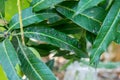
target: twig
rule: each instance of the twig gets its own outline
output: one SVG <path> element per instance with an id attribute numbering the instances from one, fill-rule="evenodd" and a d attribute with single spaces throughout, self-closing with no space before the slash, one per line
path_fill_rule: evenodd
<path id="1" fill-rule="evenodd" d="M 19 15 L 20 27 L 21 34 L 22 44 L 25 45 L 24 38 L 24 33 L 22 21 L 21 11 L 20 0 L 17 0 L 18 10 Z"/>

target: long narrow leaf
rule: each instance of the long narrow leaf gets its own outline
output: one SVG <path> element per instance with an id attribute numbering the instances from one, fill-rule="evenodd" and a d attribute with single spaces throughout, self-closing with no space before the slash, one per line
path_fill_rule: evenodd
<path id="1" fill-rule="evenodd" d="M 36 11 L 37 11 L 51 7 L 52 7 L 57 4 L 65 0 L 33 0 L 31 3 L 32 7 L 33 5 L 33 10 Z"/>
<path id="2" fill-rule="evenodd" d="M 83 15 L 90 17 L 88 18 L 92 18 L 100 22 L 101 23 L 102 23 L 106 15 L 107 11 L 105 11 L 105 9 L 101 7 L 97 6 L 93 6 L 95 7 L 89 8 L 78 14 L 85 14 Z M 78 1 L 65 1 L 59 4 L 58 5 L 71 9 L 75 14 L 76 10 L 76 6 L 78 3 Z M 57 5 L 56 4 L 56 6 L 57 6 Z"/>
<path id="3" fill-rule="evenodd" d="M 96 34 L 98 32 L 101 25 L 101 22 L 98 20 L 92 17 L 86 15 L 82 13 L 77 15 L 78 16 L 73 17 L 73 16 L 75 12 L 75 11 L 67 7 L 58 5 L 57 7 L 57 11 L 66 17 L 71 20 L 75 23 L 83 28 L 84 28 L 84 29 Z"/>
<path id="4" fill-rule="evenodd" d="M 103 1 L 104 0 L 80 0 L 77 6 L 76 12 L 75 12 L 74 16 L 77 15 L 82 12 L 89 8 L 94 7 L 92 6 L 97 6 L 99 3 Z"/>
<path id="5" fill-rule="evenodd" d="M 120 1 L 119 0 L 115 0 L 115 1 L 108 14 L 104 21 L 102 26 L 96 39 L 94 43 L 93 47 L 91 51 L 90 59 L 91 59 L 90 63 L 93 64 L 91 63 L 97 64 L 100 58 L 100 56 L 107 48 L 110 43 L 115 39 L 115 35 L 117 27 L 119 22 L 120 14 Z"/>
<path id="6" fill-rule="evenodd" d="M 18 39 L 19 47 L 20 47 L 18 52 L 19 54 L 18 53 L 21 62 L 21 66 L 23 71 L 25 74 L 29 79 L 30 80 L 56 80 L 55 76 L 53 74 L 50 70 L 45 64 L 45 63 L 41 61 L 41 60 L 37 58 L 31 50 L 25 46 L 22 46 L 19 40 Z"/>
<path id="7" fill-rule="evenodd" d="M 17 54 L 11 43 L 7 38 L 6 40 L 5 40 L 1 43 L 0 44 L 0 63 L 2 66 L 5 72 L 6 73 L 9 80 L 21 80 L 17 74 L 16 69 L 15 68 L 18 63 L 19 65 L 19 61 L 17 55 Z"/>
<path id="8" fill-rule="evenodd" d="M 22 17 L 23 25 L 24 27 L 35 23 L 41 22 L 48 19 L 49 18 L 54 17 L 57 15 L 54 13 L 40 13 L 36 14 L 32 12 L 32 8 L 30 8 L 32 7 L 28 8 L 22 11 Z M 9 27 L 10 25 L 10 30 L 14 29 L 18 29 L 19 27 L 19 17 L 17 13 L 11 20 L 10 23 Z"/>
<path id="9" fill-rule="evenodd" d="M 43 27 L 44 28 L 39 28 L 39 26 L 37 27 L 33 26 L 35 27 L 31 27 L 24 30 L 26 31 L 24 33 L 26 37 L 32 38 L 38 40 L 44 41 L 50 44 L 54 45 L 58 47 L 60 47 L 67 50 L 77 53 L 80 57 L 86 57 L 86 54 L 82 51 L 81 51 L 79 47 L 80 47 L 80 46 L 77 40 L 69 37 L 67 35 L 55 30 L 51 28 L 47 28 Z"/>

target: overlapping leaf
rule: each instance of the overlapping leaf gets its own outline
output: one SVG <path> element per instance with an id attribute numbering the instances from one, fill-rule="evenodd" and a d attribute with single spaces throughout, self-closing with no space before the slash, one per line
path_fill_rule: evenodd
<path id="1" fill-rule="evenodd" d="M 85 10 L 94 6 L 96 6 L 101 2 L 104 0 L 80 0 L 77 6 L 76 12 L 75 12 L 74 16 L 77 15 Z"/>
<path id="2" fill-rule="evenodd" d="M 11 43 L 7 38 L 6 40 L 5 40 L 1 43 L 0 44 L 0 63 L 2 66 L 5 72 L 6 73 L 9 80 L 21 80 L 17 74 L 16 69 L 15 68 L 18 63 L 19 65 L 19 59 L 18 61 L 17 53 L 16 53 L 14 48 L 13 47 Z"/>
<path id="3" fill-rule="evenodd" d="M 68 7 L 60 5 L 57 5 L 57 11 L 66 17 L 71 20 L 75 23 L 83 28 L 84 28 L 84 29 L 96 34 L 98 32 L 101 25 L 101 22 L 93 17 L 89 16 L 88 17 L 86 12 L 86 14 L 84 13 L 78 14 L 77 16 L 73 17 L 73 16 L 75 12 L 73 9 L 71 9 Z"/>
<path id="4" fill-rule="evenodd" d="M 35 23 L 41 22 L 48 19 L 49 18 L 54 17 L 57 15 L 54 13 L 40 13 L 36 14 L 32 12 L 32 8 L 30 8 L 32 7 L 28 8 L 24 10 L 23 10 L 22 14 L 22 18 L 23 24 L 24 27 Z M 10 26 L 9 24 L 10 28 L 9 30 L 16 29 L 20 28 L 19 27 L 19 17 L 17 13 L 12 19 L 10 22 Z"/>
<path id="5" fill-rule="evenodd" d="M 19 54 L 18 53 L 21 62 L 21 66 L 23 71 L 25 74 L 29 79 L 30 80 L 56 80 L 55 76 L 53 74 L 50 70 L 45 64 L 45 63 L 41 61 L 41 60 L 37 58 L 31 50 L 25 46 L 22 46 L 20 42 L 19 41 L 18 39 L 19 47 L 20 47 L 18 52 Z"/>
<path id="6" fill-rule="evenodd" d="M 93 19 L 97 20 L 102 24 L 103 21 L 106 16 L 107 11 L 104 11 L 106 10 L 100 7 L 96 6 L 97 7 L 93 7 L 88 9 L 83 12 L 81 12 L 89 17 L 93 18 Z"/>
<path id="7" fill-rule="evenodd" d="M 81 57 L 86 57 L 86 54 L 82 51 L 81 51 L 79 47 L 81 45 L 79 45 L 77 40 L 69 37 L 67 35 L 55 30 L 51 28 L 44 28 L 46 27 L 39 28 L 39 26 L 37 27 L 33 26 L 35 27 L 30 27 L 24 30 L 26 31 L 24 33 L 26 37 L 32 38 L 38 40 L 43 41 L 56 46 L 59 47 L 60 47 L 67 50 L 72 51 L 76 53 Z"/>
<path id="8" fill-rule="evenodd" d="M 65 0 L 32 0 L 31 4 L 33 8 L 34 11 L 38 11 L 44 9 L 51 7 L 52 7 L 57 4 Z"/>
<path id="9" fill-rule="evenodd" d="M 119 0 L 115 0 L 115 1 L 110 10 L 107 16 L 104 21 L 102 26 L 96 39 L 94 43 L 93 47 L 91 51 L 91 57 L 90 55 L 91 62 L 90 60 L 91 64 L 94 63 L 96 63 L 94 64 L 98 63 L 100 56 L 107 48 L 110 43 L 114 40 L 115 40 L 115 34 L 117 30 L 118 22 L 119 24 L 120 12 L 120 1 Z"/>

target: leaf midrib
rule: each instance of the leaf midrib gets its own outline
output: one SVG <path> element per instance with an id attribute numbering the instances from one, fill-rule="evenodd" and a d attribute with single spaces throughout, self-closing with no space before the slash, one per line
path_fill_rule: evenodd
<path id="1" fill-rule="evenodd" d="M 81 7 L 79 11 L 87 5 L 89 5 L 89 2 L 91 2 L 91 0 L 89 0 L 86 4 Z"/>
<path id="2" fill-rule="evenodd" d="M 24 21 L 33 17 L 35 17 L 40 15 L 49 14 L 47 13 L 44 13 L 40 14 L 35 14 L 30 16 L 23 19 L 21 20 Z M 9 30 L 10 30 L 16 26 L 18 23 L 19 25 L 19 21 L 17 22 L 10 27 Z M 51 14 L 53 13 L 48 13 Z M 42 22 L 42 19 L 41 20 Z"/>
<path id="3" fill-rule="evenodd" d="M 119 15 L 120 9 L 119 9 L 118 13 L 117 13 L 115 18 L 113 22 L 112 23 L 111 27 L 110 28 L 104 37 L 102 41 L 99 45 L 99 46 L 95 52 L 95 53 L 91 61 L 93 61 L 96 56 L 98 51 L 100 48 L 100 47 L 103 43 L 107 36 L 108 34 L 109 36 L 109 33 L 111 30 L 113 26 L 116 21 L 116 20 Z M 104 23 L 103 22 L 103 24 L 104 24 Z"/>
<path id="4" fill-rule="evenodd" d="M 77 14 L 80 15 L 81 15 L 93 20 L 94 21 L 98 22 L 100 25 L 102 22 L 92 17 L 86 15 L 82 13 Z M 66 9 L 73 12 L 74 13 L 76 12 L 74 10 L 64 6 L 58 5 L 56 6 L 58 6 Z M 72 17 L 72 19 L 73 19 L 73 18 Z"/>
<path id="5" fill-rule="evenodd" d="M 89 0 L 85 5 L 81 7 L 79 11 L 87 5 L 89 5 L 89 3 L 93 0 Z M 96 5 L 97 5 L 97 4 L 96 3 Z"/>
<path id="6" fill-rule="evenodd" d="M 42 80 L 44 80 L 42 78 L 37 71 L 36 71 L 31 63 L 28 58 L 21 45 L 19 41 L 18 39 L 18 41 L 19 45 L 22 51 L 24 56 L 27 60 L 33 70 L 36 74 L 37 76 L 38 74 L 38 77 Z"/>
<path id="7" fill-rule="evenodd" d="M 7 48 L 6 50 L 5 42 L 3 42 L 3 47 L 5 51 L 7 58 L 11 66 L 13 71 L 15 72 L 13 73 L 17 73 L 16 72 L 13 65 L 12 64 L 12 63 L 8 55 Z M 19 80 L 18 76 L 15 74 L 16 75 L 18 79 Z"/>
<path id="8" fill-rule="evenodd" d="M 24 34 L 36 34 L 46 36 L 52 38 L 56 40 L 64 43 L 72 47 L 78 51 L 81 52 L 82 55 L 82 51 L 81 51 L 72 45 L 69 44 L 61 40 L 56 38 L 42 33 L 34 32 L 24 32 Z"/>
<path id="9" fill-rule="evenodd" d="M 42 1 L 37 2 L 32 8 L 36 7 L 37 6 L 46 0 L 40 0 Z"/>

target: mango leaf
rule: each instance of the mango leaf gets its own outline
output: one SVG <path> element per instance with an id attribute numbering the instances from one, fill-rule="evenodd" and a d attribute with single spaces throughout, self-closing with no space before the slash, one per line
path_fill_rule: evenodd
<path id="1" fill-rule="evenodd" d="M 97 6 L 99 3 L 103 1 L 104 0 L 80 0 L 77 6 L 76 12 L 75 12 L 74 16 L 75 16 L 89 8 L 94 7 L 92 6 Z"/>
<path id="2" fill-rule="evenodd" d="M 57 5 L 57 8 L 56 8 L 58 12 L 65 16 L 66 17 L 71 20 L 75 23 L 80 26 L 86 30 L 87 30 L 93 33 L 97 34 L 97 32 L 98 32 L 101 25 L 101 22 L 96 19 L 93 18 L 84 14 L 81 14 L 83 13 L 76 15 L 78 16 L 73 17 L 73 16 L 75 12 L 74 10 L 64 6 Z"/>
<path id="3" fill-rule="evenodd" d="M 2 66 L 9 80 L 21 80 L 19 76 L 18 76 L 15 68 L 18 63 L 19 65 L 19 62 L 16 51 L 15 50 L 11 43 L 8 39 L 6 39 L 1 43 L 0 44 L 0 51 L 1 49 L 0 54 L 0 63 Z"/>
<path id="4" fill-rule="evenodd" d="M 32 0 L 31 4 L 33 8 L 34 11 L 38 11 L 44 9 L 51 7 L 52 7 L 57 4 L 65 0 Z"/>
<path id="5" fill-rule="evenodd" d="M 31 38 L 42 41 L 44 41 L 55 46 L 60 47 L 67 50 L 77 53 L 80 57 L 86 57 L 86 56 L 85 52 L 81 51 L 79 47 L 81 45 L 79 45 L 77 40 L 69 37 L 65 34 L 55 30 L 51 28 L 46 28 L 44 27 L 40 28 L 39 26 L 35 27 L 36 26 L 32 27 L 34 26 L 27 28 L 23 31 L 25 31 L 24 34 L 26 37 Z"/>
<path id="6" fill-rule="evenodd" d="M 90 60 L 91 58 L 90 63 L 93 64 L 97 64 L 100 58 L 100 56 L 107 48 L 110 43 L 115 39 L 115 35 L 119 21 L 120 15 L 120 1 L 116 0 L 112 6 L 107 16 L 104 21 L 102 26 L 96 39 L 93 45 L 92 49 L 90 53 L 91 53 L 90 56 Z"/>
<path id="7" fill-rule="evenodd" d="M 41 59 L 41 57 L 39 53 L 36 49 L 32 47 L 28 47 L 35 55 L 38 59 Z"/>
<path id="8" fill-rule="evenodd" d="M 19 45 L 19 49 L 18 54 L 21 62 L 21 66 L 23 71 L 25 74 L 29 79 L 30 80 L 56 80 L 55 76 L 53 74 L 50 70 L 45 64 L 45 63 L 41 61 L 41 60 L 37 58 L 31 50 L 25 46 L 22 46 L 19 40 L 18 41 Z"/>
<path id="9" fill-rule="evenodd" d="M 108 10 L 110 8 L 114 0 L 107 0 L 106 3 L 107 1 L 106 10 Z"/>
<path id="10" fill-rule="evenodd" d="M 86 9 L 85 11 L 81 12 L 81 14 L 83 14 L 87 16 L 97 20 L 101 23 L 102 23 L 106 15 L 107 11 L 103 8 L 98 6 L 94 6 L 94 7 Z M 66 7 L 75 11 L 73 12 L 76 12 L 76 6 L 78 3 L 78 1 L 65 1 L 59 4 L 58 5 Z M 57 6 L 57 5 L 56 4 L 56 6 Z"/>
<path id="11" fill-rule="evenodd" d="M 22 11 L 22 17 L 23 25 L 24 27 L 35 23 L 41 22 L 48 19 L 49 18 L 56 16 L 56 14 L 54 13 L 40 13 L 36 14 L 32 12 L 32 8 L 30 8 L 32 7 L 28 8 Z M 17 13 L 11 20 L 10 23 L 9 27 L 10 26 L 9 30 L 16 29 L 20 28 L 19 27 L 19 17 Z"/>
<path id="12" fill-rule="evenodd" d="M 0 0 L 0 14 L 2 14 L 4 17 L 5 11 L 5 0 Z M 1 17 L 2 16 L 0 16 L 0 17 Z"/>
<path id="13" fill-rule="evenodd" d="M 82 13 L 90 17 L 93 17 L 91 18 L 98 20 L 102 25 L 102 23 L 106 16 L 107 11 L 104 11 L 106 10 L 101 7 L 96 6 L 88 9 L 87 9 L 83 12 Z"/>

